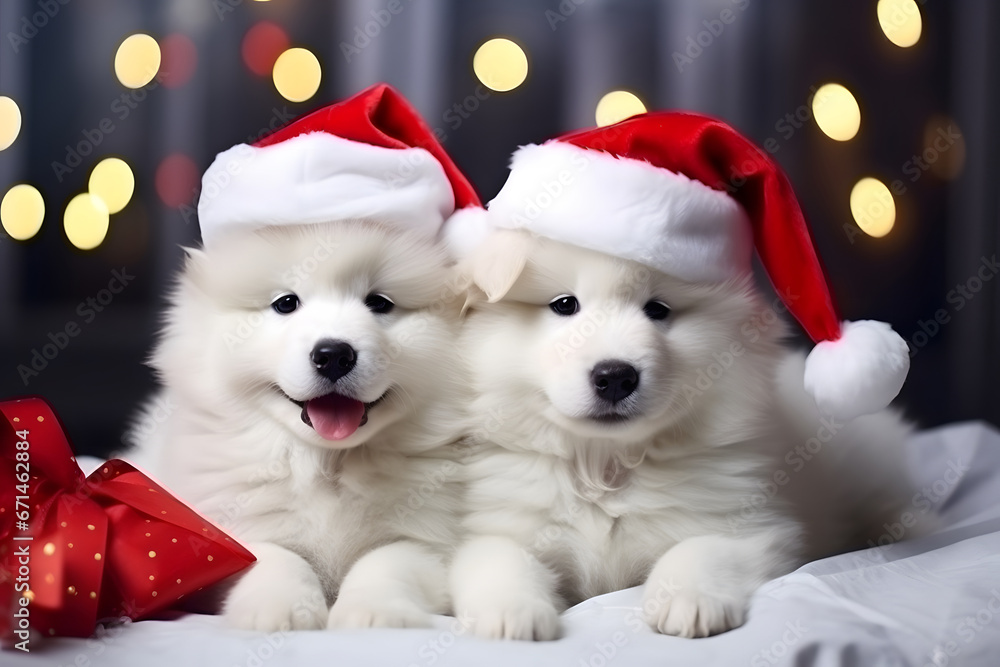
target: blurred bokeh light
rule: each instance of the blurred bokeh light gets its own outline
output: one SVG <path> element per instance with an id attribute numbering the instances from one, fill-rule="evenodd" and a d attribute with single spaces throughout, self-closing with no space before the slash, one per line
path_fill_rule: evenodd
<path id="1" fill-rule="evenodd" d="M 249 29 L 242 40 L 241 49 L 241 55 L 244 62 L 250 71 L 259 76 L 265 77 L 270 75 L 277 59 L 288 47 L 289 43 L 288 37 L 284 30 L 276 24 L 269 21 L 260 21 Z"/>
<path id="2" fill-rule="evenodd" d="M 155 175 L 155 189 L 162 202 L 170 208 L 179 208 L 184 205 L 195 206 L 197 201 L 197 191 L 200 175 L 198 167 L 190 157 L 181 153 L 175 153 L 164 158 L 157 168 Z"/>
<path id="3" fill-rule="evenodd" d="M 823 133 L 836 141 L 848 141 L 856 135 L 860 127 L 861 119 L 860 108 L 854 95 L 844 86 L 834 83 L 829 83 L 820 87 L 815 93 L 812 103 L 812 109 L 815 121 Z"/>
<path id="4" fill-rule="evenodd" d="M 319 88 L 322 74 L 320 63 L 316 56 L 308 49 L 297 47 L 286 50 L 280 54 L 274 64 L 273 71 L 273 81 L 278 92 L 286 99 L 292 102 L 303 102 L 313 97 Z"/>
<path id="5" fill-rule="evenodd" d="M 138 33 L 129 36 L 121 44 L 116 53 L 114 65 L 116 75 L 121 84 L 128 88 L 135 89 L 145 86 L 157 75 L 161 62 L 161 53 L 160 48 L 156 40 L 147 34 Z"/>
<path id="6" fill-rule="evenodd" d="M 64 218 L 64 229 L 67 237 L 72 245 L 81 250 L 90 250 L 99 246 L 104 240 L 107 234 L 109 226 L 109 215 L 108 208 L 100 197 L 87 193 L 81 193 L 72 198 L 65 209 Z"/>
<path id="7" fill-rule="evenodd" d="M 860 228 L 868 235 L 876 238 L 884 236 L 890 232 L 894 225 L 895 219 L 895 206 L 893 198 L 887 186 L 878 179 L 870 177 L 865 177 L 858 181 L 852 189 L 850 196 L 850 206 L 853 217 Z"/>
<path id="8" fill-rule="evenodd" d="M 17 240 L 27 240 L 35 236 L 41 227 L 44 217 L 44 201 L 39 191 L 33 186 L 26 184 L 18 184 L 9 189 L 0 203 L 0 220 L 5 231 L 13 238 Z"/>
<path id="9" fill-rule="evenodd" d="M 528 60 L 524 51 L 517 43 L 505 38 L 495 38 L 487 41 L 478 48 L 473 57 L 473 69 L 478 79 L 487 87 L 498 92 L 505 92 L 513 90 L 522 84 L 528 76 Z"/>
<path id="10" fill-rule="evenodd" d="M 887 38 L 895 45 L 904 48 L 910 47 L 918 43 L 922 30 L 922 20 L 918 4 L 913 0 L 879 0 L 876 11 L 880 27 Z"/>
<path id="11" fill-rule="evenodd" d="M 18 136 L 21 126 L 21 115 L 19 107 L 14 100 L 6 96 L 0 96 L 0 150 L 3 150 L 11 146 Z"/>
<path id="12" fill-rule="evenodd" d="M 635 94 L 622 90 L 617 90 L 604 95 L 598 103 L 595 112 L 597 126 L 605 126 L 613 124 L 630 117 L 647 111 L 646 106 Z"/>
<path id="13" fill-rule="evenodd" d="M 105 158 L 94 167 L 89 179 L 88 188 L 90 193 L 101 198 L 111 214 L 119 212 L 128 204 L 133 194 L 135 182 L 133 172 L 127 163 L 119 158 Z"/>
<path id="14" fill-rule="evenodd" d="M 182 33 L 173 33 L 162 39 L 160 43 L 162 58 L 160 63 L 158 80 L 167 88 L 179 88 L 189 81 L 194 73 L 197 63 L 197 50 L 192 40 Z"/>

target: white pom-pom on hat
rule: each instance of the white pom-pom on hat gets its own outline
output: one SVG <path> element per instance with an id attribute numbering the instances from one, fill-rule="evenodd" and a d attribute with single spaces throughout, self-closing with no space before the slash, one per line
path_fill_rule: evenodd
<path id="1" fill-rule="evenodd" d="M 449 252 L 454 258 L 459 259 L 469 256 L 474 250 L 484 242 L 494 228 L 490 223 L 490 216 L 486 209 L 479 206 L 470 206 L 454 212 L 448 219 L 442 231 L 443 241 Z"/>
<path id="2" fill-rule="evenodd" d="M 807 357 L 804 375 L 804 383 L 807 390 L 814 398 L 820 410 L 847 420 L 883 408 L 899 393 L 909 370 L 909 350 L 904 340 L 886 323 L 870 320 L 844 321 L 841 325 L 841 336 L 838 340 L 818 342 Z"/>

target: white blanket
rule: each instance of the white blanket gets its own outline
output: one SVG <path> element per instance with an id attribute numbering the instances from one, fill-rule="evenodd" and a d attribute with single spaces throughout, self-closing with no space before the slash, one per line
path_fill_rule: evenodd
<path id="1" fill-rule="evenodd" d="M 558 667 L 747 665 L 751 667 L 790 666 L 1000 666 L 1000 433 L 986 424 L 967 422 L 917 434 L 910 449 L 912 473 L 925 489 L 913 501 L 913 512 L 919 512 L 933 499 L 944 520 L 939 532 L 919 540 L 897 542 L 906 533 L 903 525 L 887 525 L 882 546 L 813 562 L 761 588 L 753 598 L 748 622 L 742 627 L 716 637 L 691 640 L 658 635 L 641 623 L 638 587 L 594 598 L 565 611 L 563 639 L 547 643 L 487 642 L 465 635 L 460 620 L 442 617 L 432 630 L 373 630 L 350 632 L 298 632 L 266 634 L 228 629 L 214 616 L 188 615 L 172 621 L 144 621 L 109 630 L 104 636 L 85 640 L 56 638 L 34 645 L 30 656 L 14 650 L 0 653 L 1 665 L 99 665 L 189 667 L 194 665 L 268 667 L 287 665 L 474 666 Z"/>

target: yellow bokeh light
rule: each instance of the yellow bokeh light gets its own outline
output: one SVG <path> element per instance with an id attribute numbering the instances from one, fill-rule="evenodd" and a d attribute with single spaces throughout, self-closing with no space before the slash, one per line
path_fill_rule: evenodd
<path id="1" fill-rule="evenodd" d="M 42 224 L 44 216 L 44 201 L 39 191 L 31 185 L 21 184 L 11 187 L 0 202 L 0 220 L 5 231 L 13 238 L 21 241 L 29 239 L 36 235 Z"/>
<path id="2" fill-rule="evenodd" d="M 134 89 L 140 88 L 152 81 L 159 69 L 161 62 L 161 52 L 158 44 L 154 38 L 146 34 L 138 33 L 126 38 L 119 47 L 116 53 L 114 64 L 116 76 L 123 86 Z"/>
<path id="3" fill-rule="evenodd" d="M 301 102 L 309 99 L 316 93 L 319 87 L 322 73 L 319 61 L 313 53 L 303 48 L 292 48 L 283 52 L 275 62 L 272 73 L 274 84 L 279 93 L 286 99 L 292 102 Z"/>
<path id="4" fill-rule="evenodd" d="M 629 91 L 617 90 L 604 95 L 598 103 L 595 112 L 597 126 L 605 126 L 613 124 L 632 116 L 646 112 L 646 107 L 638 97 Z"/>
<path id="5" fill-rule="evenodd" d="M 90 193 L 101 198 L 111 214 L 121 211 L 128 203 L 133 195 L 135 182 L 133 173 L 128 164 L 119 158 L 105 158 L 95 167 L 90 176 L 88 187 Z"/>
<path id="6" fill-rule="evenodd" d="M 850 193 L 850 206 L 853 217 L 860 228 L 867 234 L 874 237 L 882 237 L 889 233 L 895 223 L 895 206 L 893 198 L 887 186 L 876 178 L 866 177 L 857 182 Z"/>
<path id="7" fill-rule="evenodd" d="M 922 19 L 917 3 L 913 0 L 879 0 L 876 11 L 880 27 L 888 39 L 897 46 L 905 48 L 915 45 L 919 39 L 922 31 Z"/>
<path id="8" fill-rule="evenodd" d="M 21 125 L 21 114 L 18 106 L 11 97 L 0 96 L 0 151 L 9 147 L 16 139 L 19 133 Z"/>
<path id="9" fill-rule="evenodd" d="M 815 121 L 823 133 L 836 141 L 846 141 L 852 139 L 857 133 L 860 127 L 861 119 L 860 108 L 853 94 L 846 88 L 839 84 L 830 83 L 822 86 L 816 91 L 812 101 L 812 110 Z"/>
<path id="10" fill-rule="evenodd" d="M 109 225 L 109 213 L 107 207 L 102 199 L 89 193 L 83 193 L 74 197 L 67 206 L 64 215 L 64 228 L 69 241 L 76 247 L 82 250 L 89 250 L 95 248 L 101 244 L 106 236 Z"/>
<path id="11" fill-rule="evenodd" d="M 479 80 L 490 89 L 500 92 L 505 92 L 515 89 L 525 81 L 528 71 L 528 62 L 526 54 L 521 47 L 509 39 L 501 38 L 495 38 L 487 41 L 478 48 L 473 59 L 473 69 Z"/>

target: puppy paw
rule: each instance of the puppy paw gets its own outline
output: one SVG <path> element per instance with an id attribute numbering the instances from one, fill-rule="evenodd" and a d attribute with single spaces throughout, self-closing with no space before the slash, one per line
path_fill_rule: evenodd
<path id="1" fill-rule="evenodd" d="M 322 590 L 318 585 L 312 586 L 286 582 L 266 582 L 262 585 L 254 581 L 252 586 L 240 583 L 233 590 L 227 598 L 224 609 L 225 620 L 232 627 L 270 633 L 279 631 L 321 629 L 326 621 L 327 607 Z"/>
<path id="2" fill-rule="evenodd" d="M 728 631 L 743 624 L 747 600 L 741 597 L 710 594 L 691 587 L 681 590 L 670 590 L 674 587 L 648 583 L 644 594 L 643 609 L 645 619 L 652 628 L 663 634 L 687 638 L 706 637 Z"/>
<path id="3" fill-rule="evenodd" d="M 350 629 L 379 627 L 390 628 L 426 628 L 432 626 L 432 616 L 413 601 L 402 597 L 384 598 L 377 596 L 364 596 L 358 593 L 340 595 L 330 610 L 326 628 L 331 629 Z"/>
<path id="4" fill-rule="evenodd" d="M 228 594 L 224 606 L 223 613 L 226 623 L 233 627 L 271 633 L 278 631 L 318 629 L 324 627 L 327 615 L 327 605 L 322 587 L 317 576 L 301 558 L 274 545 L 266 544 L 257 547 L 258 561 L 239 581 Z"/>
<path id="5" fill-rule="evenodd" d="M 524 598 L 508 600 L 498 603 L 460 610 L 458 618 L 468 619 L 472 632 L 477 636 L 486 639 L 503 639 L 547 641 L 556 639 L 559 633 L 559 614 L 557 609 L 546 600 Z"/>
<path id="6" fill-rule="evenodd" d="M 753 592 L 764 582 L 789 570 L 795 561 L 793 546 L 798 535 L 798 527 L 780 525 L 758 533 L 737 536 L 705 535 L 688 538 L 676 544 L 661 557 L 647 579 L 643 601 L 643 611 L 648 623 L 661 633 L 684 637 L 704 637 L 727 631 L 743 624 Z"/>

